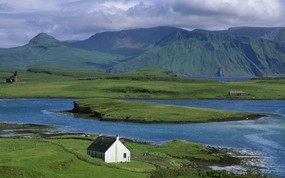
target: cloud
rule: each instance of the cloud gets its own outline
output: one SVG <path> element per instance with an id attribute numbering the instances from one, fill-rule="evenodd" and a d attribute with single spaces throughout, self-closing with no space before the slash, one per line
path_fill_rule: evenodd
<path id="1" fill-rule="evenodd" d="M 218 0 L 214 1 L 210 0 L 170 0 L 170 5 L 173 9 L 173 11 L 186 20 L 188 17 L 189 21 L 201 26 L 203 28 L 218 29 L 225 28 L 231 26 L 275 26 L 284 25 L 282 18 L 284 15 L 284 2 L 279 0 L 247 0 L 243 1 L 237 0 Z"/>
<path id="2" fill-rule="evenodd" d="M 236 0 L 218 0 L 214 1 L 208 0 L 193 0 L 189 1 L 185 0 L 171 0 L 170 2 L 174 10 L 175 11 L 184 15 L 212 16 L 228 18 L 233 17 L 240 18 L 247 17 L 258 19 L 265 19 L 280 18 L 283 14 L 284 6 L 282 1 L 276 0 L 248 0 L 244 1 Z"/>
<path id="3" fill-rule="evenodd" d="M 285 22 L 283 19 L 285 12 L 284 4 L 283 0 L 246 0 L 242 1 L 238 0 L 144 0 L 50 0 L 27 0 L 23 1 L 13 0 L 1 0 L 0 7 L 0 21 L 1 25 L 0 36 L 0 47 L 8 47 L 26 44 L 31 38 L 41 32 L 45 32 L 50 34 L 61 40 L 67 40 L 84 39 L 98 32 L 135 28 L 159 26 L 163 25 L 172 26 L 176 26 L 189 29 L 201 28 L 206 29 L 223 29 L 234 26 L 285 26 Z"/>
<path id="4" fill-rule="evenodd" d="M 11 11 L 12 10 L 12 6 L 11 6 L 8 4 L 0 4 L 0 12 L 4 12 Z"/>

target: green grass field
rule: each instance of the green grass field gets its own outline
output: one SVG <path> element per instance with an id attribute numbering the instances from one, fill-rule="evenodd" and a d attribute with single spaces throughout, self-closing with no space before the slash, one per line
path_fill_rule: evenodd
<path id="1" fill-rule="evenodd" d="M 180 140 L 176 140 L 160 145 L 156 145 L 134 142 L 129 140 L 125 140 L 125 144 L 131 152 L 132 157 L 132 161 L 128 163 L 115 163 L 109 164 L 104 162 L 100 159 L 91 157 L 86 153 L 86 149 L 95 137 L 86 138 L 80 135 L 61 135 L 46 139 L 14 139 L 0 138 L 0 177 L 6 178 L 23 177 L 81 177 L 96 177 L 100 178 L 119 177 L 128 177 L 132 178 L 147 177 L 213 177 L 263 177 L 258 175 L 237 175 L 222 171 L 212 171 L 207 168 L 207 165 L 214 165 L 226 163 L 228 165 L 237 164 L 237 159 L 233 159 L 225 156 L 228 150 L 215 149 L 213 148 Z"/>
<path id="2" fill-rule="evenodd" d="M 70 153 L 66 151 L 61 147 L 56 145 L 51 142 L 41 140 L 19 139 L 0 139 L 1 146 L 0 149 L 0 177 L 9 177 L 13 178 L 18 177 L 87 177 L 123 177 L 145 177 L 148 175 L 146 173 L 142 173 L 118 169 L 111 168 L 102 166 L 98 166 L 78 159 L 75 155 Z"/>
<path id="3" fill-rule="evenodd" d="M 44 97 L 63 98 L 67 97 L 74 98 L 104 97 L 115 98 L 140 98 L 173 99 L 285 99 L 285 79 L 275 80 L 255 80 L 240 82 L 233 82 L 223 83 L 215 81 L 201 80 L 195 80 L 176 78 L 170 73 L 154 70 L 146 70 L 126 73 L 124 74 L 106 74 L 94 71 L 80 71 L 72 70 L 50 69 L 41 68 L 31 70 L 34 72 L 19 71 L 21 81 L 15 84 L 6 84 L 4 79 L 13 74 L 13 70 L 5 71 L 0 71 L 0 79 L 3 79 L 0 83 L 0 98 L 33 97 Z M 236 91 L 243 91 L 246 95 L 237 97 L 228 96 L 228 92 L 233 90 Z"/>
<path id="4" fill-rule="evenodd" d="M 198 144 L 192 143 L 186 141 L 180 140 L 174 140 L 161 145 L 156 145 L 141 143 L 125 140 L 125 145 L 130 149 L 132 157 L 132 161 L 129 163 L 118 163 L 112 164 L 104 163 L 101 159 L 91 158 L 93 163 L 104 166 L 130 170 L 140 172 L 149 172 L 156 169 L 156 167 L 161 167 L 165 168 L 169 167 L 173 168 L 177 168 L 181 165 L 192 165 L 191 161 L 195 162 L 195 160 L 203 161 L 211 163 L 221 161 L 223 153 L 218 150 L 213 151 L 208 147 Z M 86 149 L 91 142 L 90 140 L 84 140 L 81 138 L 85 136 L 76 136 L 72 135 L 71 137 L 57 137 L 58 139 L 52 141 L 52 142 L 60 145 L 82 155 L 88 157 L 85 159 L 91 159 L 86 153 Z"/>

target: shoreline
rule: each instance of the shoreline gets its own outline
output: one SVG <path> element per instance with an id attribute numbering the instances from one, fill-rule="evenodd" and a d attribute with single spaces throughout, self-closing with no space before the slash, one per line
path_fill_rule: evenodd
<path id="1" fill-rule="evenodd" d="M 75 111 L 72 109 L 73 110 L 61 111 L 61 112 L 65 113 L 69 113 L 74 114 L 80 117 L 87 119 L 102 121 L 109 122 L 123 122 L 147 124 L 197 124 L 202 123 L 221 122 L 239 121 L 248 120 L 256 120 L 264 117 L 268 117 L 270 115 L 260 114 L 252 114 L 246 115 L 242 117 L 229 117 L 220 119 L 218 118 L 212 118 L 205 121 L 161 121 L 157 120 L 149 121 L 138 119 L 130 119 L 110 118 L 98 118 L 97 115 L 95 115 L 89 112 L 79 112 Z"/>
<path id="2" fill-rule="evenodd" d="M 248 170 L 253 171 L 261 172 L 267 169 L 266 163 L 267 163 L 266 159 L 267 159 L 265 155 L 256 151 L 245 149 L 244 148 L 228 147 L 217 146 L 207 145 L 208 146 L 227 151 L 227 152 L 231 157 L 236 158 L 240 160 L 240 164 L 239 165 L 221 166 L 208 166 L 213 170 L 225 170 L 238 174 L 243 174 L 247 173 Z"/>
<path id="3" fill-rule="evenodd" d="M 41 137 L 42 134 L 51 133 L 56 133 L 59 131 L 58 127 L 50 125 L 40 124 L 31 124 L 33 123 L 28 124 L 10 123 L 4 122 L 0 122 L 0 138 L 9 138 L 28 137 Z"/>
<path id="4" fill-rule="evenodd" d="M 57 127 L 49 125 L 43 124 L 35 124 L 31 123 L 27 124 L 11 123 L 7 122 L 0 122 L 0 131 L 2 131 L 8 129 L 56 129 Z"/>

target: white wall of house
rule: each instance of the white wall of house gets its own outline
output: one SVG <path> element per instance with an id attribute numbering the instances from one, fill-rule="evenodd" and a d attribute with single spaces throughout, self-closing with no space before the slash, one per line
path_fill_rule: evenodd
<path id="1" fill-rule="evenodd" d="M 121 141 L 120 142 L 118 138 L 117 139 L 113 144 L 105 153 L 105 159 L 104 161 L 108 163 L 115 162 L 130 162 L 131 158 L 130 151 L 125 147 Z"/>

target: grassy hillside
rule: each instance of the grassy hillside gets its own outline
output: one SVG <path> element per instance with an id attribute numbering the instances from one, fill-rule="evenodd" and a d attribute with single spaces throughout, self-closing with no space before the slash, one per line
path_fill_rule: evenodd
<path id="1" fill-rule="evenodd" d="M 196 76 L 270 76 L 283 75 L 285 72 L 285 44 L 257 38 L 243 37 L 234 36 L 222 33 L 215 33 L 203 31 L 196 31 L 192 32 L 184 31 L 168 36 L 159 42 L 152 48 L 145 52 L 141 55 L 125 62 L 118 63 L 112 68 L 112 72 L 121 72 L 146 68 L 156 68 L 172 70 L 177 74 Z"/>
<path id="2" fill-rule="evenodd" d="M 34 38 L 26 45 L 20 47 L 14 48 L 4 49 L 0 49 L 0 60 L 1 58 L 0 68 L 4 69 L 11 68 L 21 69 L 25 69 L 36 66 L 37 67 L 41 66 L 50 67 L 64 68 L 75 69 L 73 68 L 82 69 L 95 69 L 104 70 L 109 67 L 113 65 L 121 57 L 100 52 L 90 51 L 74 48 L 68 47 L 63 44 L 52 37 L 46 34 L 40 34 Z"/>
<path id="3" fill-rule="evenodd" d="M 62 76 L 81 79 L 85 79 L 90 78 L 90 79 L 95 78 L 100 78 L 108 76 L 109 74 L 96 70 L 81 70 L 63 69 L 56 68 L 38 67 L 28 68 L 27 72 L 41 75 L 42 74 L 47 74 L 53 76 Z"/>

